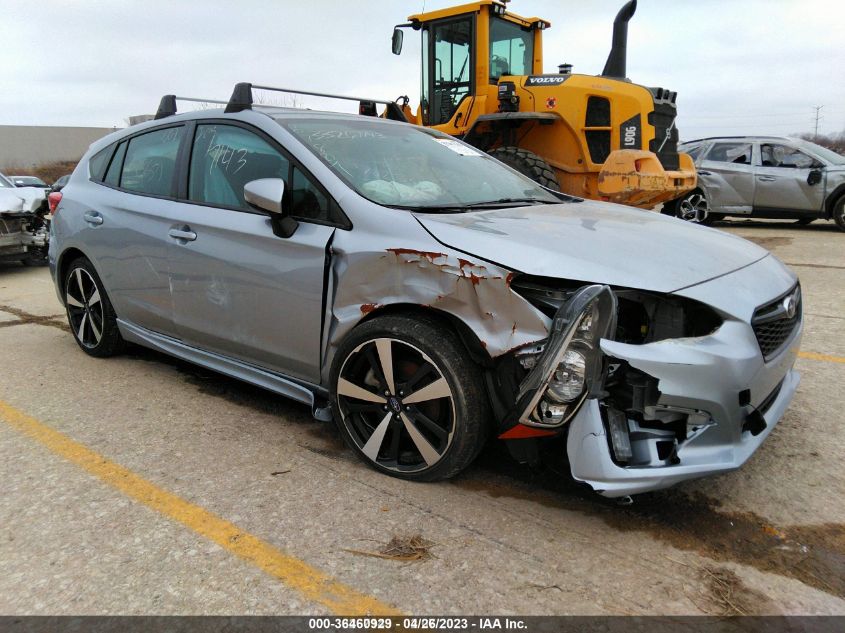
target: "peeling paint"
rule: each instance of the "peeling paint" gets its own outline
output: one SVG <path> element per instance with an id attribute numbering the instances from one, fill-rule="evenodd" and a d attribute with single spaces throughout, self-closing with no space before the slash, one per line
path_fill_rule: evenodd
<path id="1" fill-rule="evenodd" d="M 385 250 L 398 256 L 405 255 L 415 255 L 427 259 L 433 263 L 434 259 L 442 258 L 448 256 L 444 253 L 422 251 L 408 248 L 389 248 Z"/>
<path id="2" fill-rule="evenodd" d="M 494 358 L 514 348 L 544 339 L 548 336 L 550 320 L 525 299 L 510 289 L 513 273 L 487 261 L 469 259 L 462 253 L 448 253 L 437 249 L 438 243 L 422 243 L 419 248 L 402 245 L 376 251 L 368 250 L 356 241 L 355 232 L 336 235 L 330 272 L 335 281 L 326 353 L 326 370 L 340 340 L 364 317 L 379 308 L 396 305 L 406 305 L 421 309 L 427 308 L 450 314 L 464 323 L 478 338 L 483 348 Z"/>

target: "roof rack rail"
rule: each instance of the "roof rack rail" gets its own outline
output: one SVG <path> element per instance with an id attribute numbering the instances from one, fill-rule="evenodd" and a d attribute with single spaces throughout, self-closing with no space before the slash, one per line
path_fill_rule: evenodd
<path id="1" fill-rule="evenodd" d="M 164 95 L 161 99 L 158 109 L 154 118 L 156 120 L 177 114 L 176 100 L 206 103 L 227 104 L 227 102 L 218 100 L 198 98 L 188 97 L 181 97 L 174 95 Z"/>
<path id="2" fill-rule="evenodd" d="M 225 113 L 233 113 L 251 109 L 254 104 L 252 90 L 256 89 L 346 100 L 359 102 L 359 114 L 370 116 L 377 116 L 375 105 L 382 104 L 386 106 L 386 117 L 397 121 L 408 122 L 402 110 L 396 102 L 387 100 L 362 98 L 352 96 L 301 90 L 252 84 L 247 82 L 236 83 L 231 97 L 225 109 Z"/>

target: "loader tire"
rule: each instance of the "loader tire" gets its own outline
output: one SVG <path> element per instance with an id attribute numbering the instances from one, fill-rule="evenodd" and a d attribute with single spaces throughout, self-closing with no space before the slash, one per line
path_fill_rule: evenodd
<path id="1" fill-rule="evenodd" d="M 529 151 L 510 146 L 497 148 L 487 153 L 493 157 L 533 180 L 542 186 L 555 191 L 561 190 L 553 168 L 539 156 Z"/>

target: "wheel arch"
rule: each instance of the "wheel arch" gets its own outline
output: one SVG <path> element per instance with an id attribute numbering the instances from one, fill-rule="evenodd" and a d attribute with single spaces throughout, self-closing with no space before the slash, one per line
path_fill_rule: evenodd
<path id="1" fill-rule="evenodd" d="M 65 283 L 70 263 L 81 257 L 88 258 L 90 260 L 84 252 L 75 247 L 69 247 L 62 252 L 57 259 L 56 270 L 56 279 L 63 305 L 64 304 L 65 290 Z"/>
<path id="2" fill-rule="evenodd" d="M 836 205 L 845 195 L 845 183 L 842 183 L 829 194 L 825 197 L 824 210 L 824 218 L 829 219 L 833 218 L 833 211 Z"/>
<path id="3" fill-rule="evenodd" d="M 429 306 L 410 303 L 398 303 L 375 307 L 362 318 L 355 327 L 379 317 L 389 315 L 401 315 L 411 317 L 421 317 L 438 322 L 452 330 L 459 338 L 473 362 L 484 367 L 492 366 L 493 361 L 485 345 L 465 322 L 454 314 Z M 352 328 L 351 333 L 356 328 Z"/>

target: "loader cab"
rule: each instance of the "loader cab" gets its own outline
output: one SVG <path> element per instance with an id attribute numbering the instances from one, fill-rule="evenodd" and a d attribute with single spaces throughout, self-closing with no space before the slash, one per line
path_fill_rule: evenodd
<path id="1" fill-rule="evenodd" d="M 542 52 L 541 32 L 549 23 L 536 18 L 526 19 L 506 13 L 505 4 L 494 0 L 483 0 L 476 3 L 410 16 L 408 24 L 396 28 L 408 27 L 421 31 L 421 99 L 416 122 L 458 136 L 466 132 L 477 116 L 497 110 L 497 85 L 500 77 L 512 75 L 521 76 L 542 72 Z"/>

